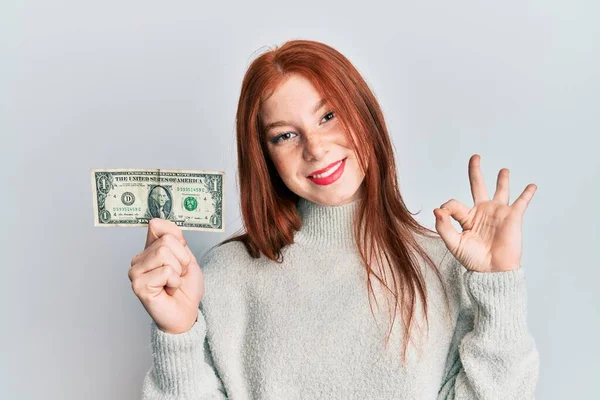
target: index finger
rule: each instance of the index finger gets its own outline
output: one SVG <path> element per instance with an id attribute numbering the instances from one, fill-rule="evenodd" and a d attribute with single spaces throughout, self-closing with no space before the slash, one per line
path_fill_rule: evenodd
<path id="1" fill-rule="evenodd" d="M 165 234 L 169 233 L 176 237 L 181 242 L 183 246 L 186 246 L 186 241 L 183 235 L 181 228 L 177 226 L 174 222 L 160 218 L 152 218 L 148 224 L 148 228 L 146 241 L 145 248 L 147 248 L 159 238 Z"/>

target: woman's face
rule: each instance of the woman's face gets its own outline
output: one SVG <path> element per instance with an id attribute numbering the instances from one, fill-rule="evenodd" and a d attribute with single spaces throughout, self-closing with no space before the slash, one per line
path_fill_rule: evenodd
<path id="1" fill-rule="evenodd" d="M 310 81 L 300 75 L 294 74 L 281 84 L 271 97 L 263 103 L 260 112 L 263 125 L 267 130 L 265 134 L 266 146 L 270 156 L 281 178 L 288 188 L 297 195 L 313 202 L 325 205 L 342 205 L 362 197 L 361 184 L 365 176 L 359 165 L 355 154 L 347 140 L 335 113 L 327 103 L 321 103 L 322 98 Z M 330 176 L 314 179 L 308 178 L 313 172 L 327 167 L 332 164 L 336 164 L 329 170 L 320 174 Z"/>

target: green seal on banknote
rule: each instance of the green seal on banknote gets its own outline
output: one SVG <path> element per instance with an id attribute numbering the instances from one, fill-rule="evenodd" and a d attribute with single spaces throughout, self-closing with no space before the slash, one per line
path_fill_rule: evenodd
<path id="1" fill-rule="evenodd" d="M 184 207 L 189 211 L 194 211 L 197 207 L 198 203 L 195 197 L 186 197 L 184 201 Z"/>

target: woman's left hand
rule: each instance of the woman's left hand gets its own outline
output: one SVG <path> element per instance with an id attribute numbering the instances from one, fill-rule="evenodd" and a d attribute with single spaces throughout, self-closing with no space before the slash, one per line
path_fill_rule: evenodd
<path id="1" fill-rule="evenodd" d="M 522 251 L 522 227 L 523 215 L 538 187 L 534 184 L 529 184 L 512 205 L 508 205 L 509 199 L 509 170 L 504 168 L 499 171 L 496 189 L 493 199 L 490 201 L 480 168 L 480 156 L 476 154 L 469 159 L 469 176 L 474 205 L 471 209 L 455 199 L 451 199 L 433 211 L 436 218 L 435 228 L 450 251 L 461 264 L 469 270 L 480 272 L 501 272 L 519 269 Z M 460 234 L 451 223 L 450 216 L 460 224 L 463 230 Z"/>

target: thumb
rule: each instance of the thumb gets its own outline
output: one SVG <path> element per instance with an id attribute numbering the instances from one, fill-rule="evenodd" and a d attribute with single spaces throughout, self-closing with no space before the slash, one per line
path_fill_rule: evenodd
<path id="1" fill-rule="evenodd" d="M 452 224 L 450 217 L 450 213 L 447 209 L 441 208 L 437 208 L 433 211 L 436 218 L 435 228 L 446 245 L 447 248 L 452 251 L 458 249 L 461 235 L 455 228 Z"/>

